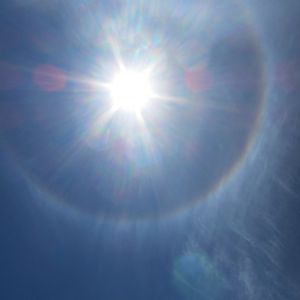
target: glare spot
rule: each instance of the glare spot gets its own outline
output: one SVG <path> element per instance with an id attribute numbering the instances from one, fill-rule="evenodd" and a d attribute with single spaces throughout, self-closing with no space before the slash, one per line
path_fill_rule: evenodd
<path id="1" fill-rule="evenodd" d="M 140 72 L 129 70 L 122 70 L 114 77 L 112 82 L 110 86 L 110 90 L 111 96 L 113 103 L 116 108 L 131 112 L 138 112 L 142 110 L 151 98 L 153 93 L 148 74 L 147 72 Z"/>

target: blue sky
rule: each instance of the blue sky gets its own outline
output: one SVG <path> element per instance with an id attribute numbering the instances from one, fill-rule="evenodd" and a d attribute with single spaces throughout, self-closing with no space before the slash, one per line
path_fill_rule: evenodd
<path id="1" fill-rule="evenodd" d="M 296 1 L 183 1 L 63 1 L 21 1 L 13 0 L 0 3 L 0 123 L 1 145 L 0 166 L 0 297 L 4 299 L 183 299 L 298 299 L 298 287 L 300 262 L 298 257 L 299 237 L 297 230 L 299 225 L 298 134 L 299 57 L 298 6 Z M 153 92 L 146 106 L 134 112 L 114 107 L 110 90 L 114 76 L 123 69 L 136 72 L 148 72 Z"/>

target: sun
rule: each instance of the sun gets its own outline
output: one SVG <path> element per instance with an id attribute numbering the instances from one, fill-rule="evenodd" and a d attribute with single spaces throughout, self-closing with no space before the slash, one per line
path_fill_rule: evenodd
<path id="1" fill-rule="evenodd" d="M 147 104 L 153 95 L 153 92 L 151 84 L 148 73 L 144 71 L 126 70 L 125 69 L 118 72 L 113 79 L 110 85 L 110 93 L 113 104 L 116 109 L 120 109 L 129 112 L 140 112 Z"/>

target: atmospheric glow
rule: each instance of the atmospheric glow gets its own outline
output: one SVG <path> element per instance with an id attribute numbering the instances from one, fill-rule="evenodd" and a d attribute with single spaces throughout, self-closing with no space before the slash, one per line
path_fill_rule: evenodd
<path id="1" fill-rule="evenodd" d="M 116 108 L 132 112 L 140 112 L 145 106 L 151 98 L 153 93 L 149 78 L 147 72 L 140 72 L 129 70 L 122 70 L 115 76 L 110 86 L 110 91 L 113 103 Z"/>

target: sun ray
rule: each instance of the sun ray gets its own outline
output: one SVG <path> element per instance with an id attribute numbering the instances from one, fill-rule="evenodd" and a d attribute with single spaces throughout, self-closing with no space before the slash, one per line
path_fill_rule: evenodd
<path id="1" fill-rule="evenodd" d="M 116 106 L 112 106 L 109 110 L 99 116 L 96 120 L 91 127 L 88 137 L 89 140 L 99 139 L 105 131 L 109 123 L 113 117 L 117 110 L 117 108 Z"/>
<path id="2" fill-rule="evenodd" d="M 120 50 L 117 42 L 110 36 L 108 38 L 108 42 L 111 48 L 111 50 L 113 54 L 114 58 L 116 61 L 118 67 L 122 72 L 125 68 L 125 66 L 123 62 Z"/>

